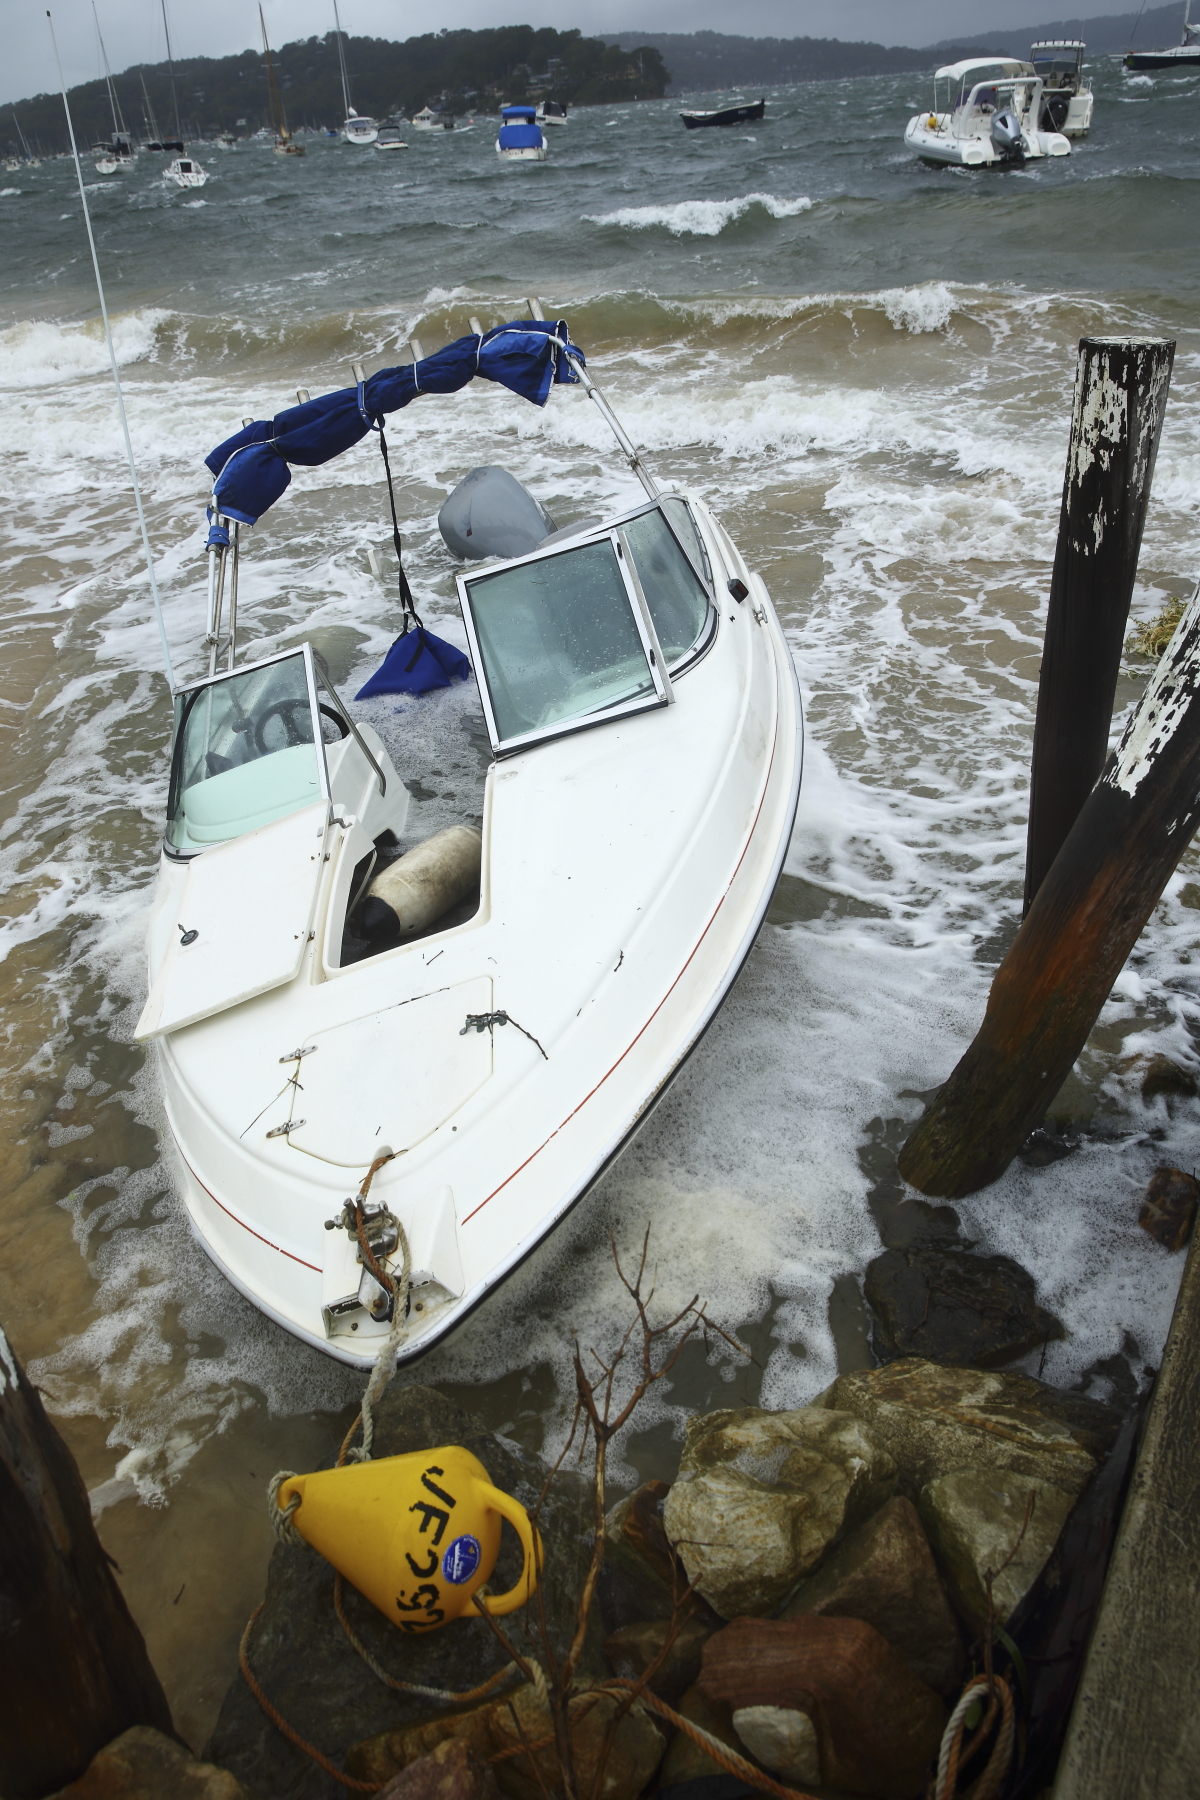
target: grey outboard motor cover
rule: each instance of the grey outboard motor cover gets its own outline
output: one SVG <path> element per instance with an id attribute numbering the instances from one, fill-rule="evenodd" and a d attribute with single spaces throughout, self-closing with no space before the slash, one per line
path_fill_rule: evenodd
<path id="1" fill-rule="evenodd" d="M 991 122 L 990 133 L 993 144 L 1002 157 L 1007 160 L 1021 159 L 1024 155 L 1024 143 L 1021 125 L 1016 113 L 1010 108 L 1004 107 L 995 113 Z"/>
<path id="2" fill-rule="evenodd" d="M 546 512 L 517 479 L 500 467 L 490 466 L 473 469 L 448 496 L 438 515 L 439 528 L 447 546 L 457 558 L 516 557 L 532 552 L 556 527 Z"/>

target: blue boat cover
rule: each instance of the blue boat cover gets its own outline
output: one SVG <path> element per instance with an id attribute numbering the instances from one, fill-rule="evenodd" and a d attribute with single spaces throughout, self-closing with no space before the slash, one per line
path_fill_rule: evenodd
<path id="1" fill-rule="evenodd" d="M 253 422 L 215 448 L 205 460 L 214 479 L 213 504 L 220 513 L 253 525 L 285 491 L 291 480 L 290 465 L 317 466 L 344 452 L 376 428 L 383 415 L 403 408 L 422 394 L 444 394 L 460 390 L 477 375 L 498 383 L 536 405 L 545 406 L 552 384 L 577 381 L 564 353 L 568 349 L 583 362 L 583 353 L 570 343 L 566 321 L 525 321 L 507 323 L 480 335 L 462 338 L 414 364 L 380 370 L 356 387 L 335 391 L 279 413 L 272 420 Z"/>
<path id="2" fill-rule="evenodd" d="M 454 679 L 466 680 L 471 674 L 471 663 L 456 647 L 419 625 L 396 639 L 379 668 L 355 695 L 356 701 L 380 695 L 403 694 L 421 695 L 435 689 L 449 687 Z"/>
<path id="3" fill-rule="evenodd" d="M 502 118 L 507 123 L 520 121 L 531 122 L 536 120 L 536 108 L 531 105 L 513 105 L 502 108 Z"/>
<path id="4" fill-rule="evenodd" d="M 506 122 L 499 128 L 498 145 L 501 150 L 521 148 L 537 148 L 542 146 L 545 140 L 539 127 L 534 123 L 518 122 L 512 123 Z"/>

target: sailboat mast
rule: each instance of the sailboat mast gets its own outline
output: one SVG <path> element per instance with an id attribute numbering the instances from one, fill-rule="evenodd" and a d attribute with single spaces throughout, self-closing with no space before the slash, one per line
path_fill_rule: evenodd
<path id="1" fill-rule="evenodd" d="M 147 116 L 147 128 L 151 138 L 157 147 L 161 147 L 161 137 L 147 89 L 143 72 L 139 71 L 143 91 L 145 112 Z"/>
<path id="2" fill-rule="evenodd" d="M 277 138 L 286 140 L 288 136 L 281 99 L 276 85 L 270 48 L 261 3 L 259 9 L 267 72 L 270 101 Z"/>
<path id="3" fill-rule="evenodd" d="M 166 6 L 166 0 L 161 0 L 161 5 L 166 43 L 170 83 L 177 139 L 182 141 L 183 136 L 179 113 L 172 52 Z"/>
<path id="4" fill-rule="evenodd" d="M 334 8 L 340 70 L 345 112 L 345 117 L 350 118 L 352 111 L 349 83 L 345 58 L 343 36 L 337 4 L 337 0 L 334 0 Z"/>
<path id="5" fill-rule="evenodd" d="M 27 140 L 25 139 L 16 114 L 13 111 L 14 124 L 17 130 L 19 138 L 21 142 L 26 161 L 31 161 L 32 159 Z"/>
<path id="6" fill-rule="evenodd" d="M 116 93 L 110 66 L 98 20 L 95 1 L 92 0 L 92 7 L 103 64 L 113 120 L 114 130 L 128 137 L 127 129 Z"/>

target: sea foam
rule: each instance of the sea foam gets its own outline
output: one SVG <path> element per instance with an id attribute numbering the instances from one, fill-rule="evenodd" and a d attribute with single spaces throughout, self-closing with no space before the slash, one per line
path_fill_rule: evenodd
<path id="1" fill-rule="evenodd" d="M 814 203 L 808 198 L 783 199 L 771 194 L 758 192 L 724 201 L 690 200 L 664 205 L 622 208 L 602 215 L 584 215 L 587 222 L 603 226 L 618 226 L 639 231 L 659 227 L 676 236 L 690 235 L 714 237 L 748 213 L 757 210 L 777 220 L 797 216 L 810 210 Z"/>

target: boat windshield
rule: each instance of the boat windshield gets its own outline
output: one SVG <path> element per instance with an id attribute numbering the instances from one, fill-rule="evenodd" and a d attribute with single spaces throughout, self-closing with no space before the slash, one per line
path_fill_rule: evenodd
<path id="1" fill-rule="evenodd" d="M 470 629 L 477 643 L 497 745 L 563 729 L 663 701 L 650 661 L 650 648 L 620 566 L 615 542 L 608 537 L 470 579 L 461 578 Z"/>
<path id="2" fill-rule="evenodd" d="M 303 651 L 269 663 L 236 672 L 177 696 L 175 742 L 168 799 L 166 841 L 177 852 L 188 855 L 273 822 L 320 799 L 324 790 L 312 685 Z"/>
<path id="3" fill-rule="evenodd" d="M 700 541 L 686 504 L 675 497 L 625 523 L 623 531 L 631 550 L 648 608 L 668 667 L 687 654 L 699 636 L 707 618 L 709 598 L 696 570 L 703 565 Z M 690 558 L 680 543 L 692 552 Z M 670 524 L 664 515 L 669 508 Z"/>

